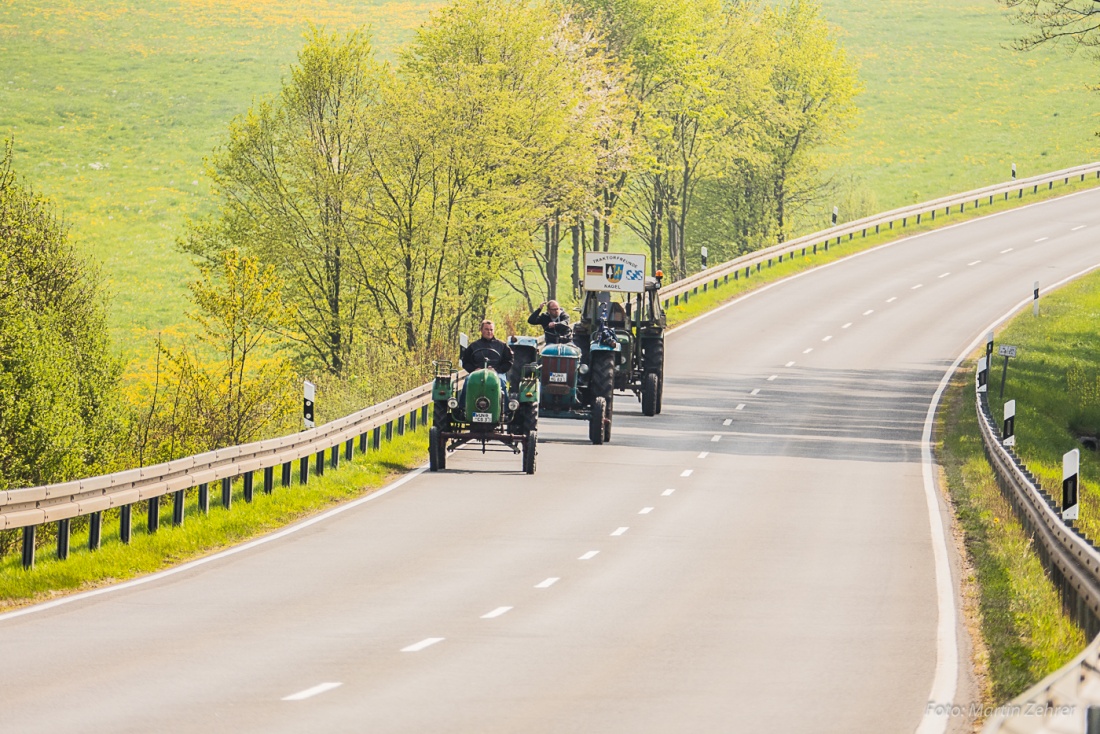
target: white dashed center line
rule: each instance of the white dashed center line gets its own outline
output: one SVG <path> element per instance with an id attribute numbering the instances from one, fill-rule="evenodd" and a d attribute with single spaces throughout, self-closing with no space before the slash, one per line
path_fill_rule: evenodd
<path id="1" fill-rule="evenodd" d="M 808 348 L 803 351 L 803 354 L 808 354 L 812 352 L 813 350 L 813 348 Z"/>
<path id="2" fill-rule="evenodd" d="M 550 577 L 539 583 L 533 588 L 543 589 L 548 588 L 553 585 L 560 580 L 560 577 Z"/>
<path id="3" fill-rule="evenodd" d="M 832 335 L 826 335 L 822 340 L 823 342 L 827 342 L 831 340 L 833 338 Z"/>
<path id="4" fill-rule="evenodd" d="M 1035 243 L 1040 243 L 1049 239 L 1049 237 L 1042 237 L 1040 238 L 1035 240 Z"/>
<path id="5" fill-rule="evenodd" d="M 896 296 L 894 297 L 892 297 L 886 300 L 886 303 L 891 303 L 898 299 L 897 298 Z"/>
<path id="6" fill-rule="evenodd" d="M 285 697 L 280 700 L 286 701 L 298 701 L 307 699 L 336 688 L 343 684 L 339 682 L 327 682 Z"/>
<path id="7" fill-rule="evenodd" d="M 652 512 L 654 508 L 652 507 L 646 507 L 642 509 L 641 509 L 638 514 L 644 515 Z"/>
<path id="8" fill-rule="evenodd" d="M 481 616 L 481 619 L 492 619 L 501 616 L 514 608 L 510 606 L 503 606 L 497 608 L 486 614 Z"/>
<path id="9" fill-rule="evenodd" d="M 755 389 L 754 389 L 750 392 L 750 396 L 755 396 L 759 394 L 761 389 L 757 388 Z"/>
<path id="10" fill-rule="evenodd" d="M 923 284 L 917 284 L 912 287 L 911 290 L 915 290 L 920 288 L 923 287 Z"/>
<path id="11" fill-rule="evenodd" d="M 946 272 L 938 276 L 939 279 L 946 278 L 944 277 L 949 277 L 951 274 L 951 272 Z"/>
<path id="12" fill-rule="evenodd" d="M 969 263 L 968 262 L 968 267 L 970 267 L 981 263 L 983 261 L 979 260 L 976 260 Z"/>
<path id="13" fill-rule="evenodd" d="M 662 494 L 662 496 L 670 496 L 675 492 L 675 488 L 670 488 L 665 490 Z"/>
<path id="14" fill-rule="evenodd" d="M 1072 228 L 1071 231 L 1077 231 L 1081 229 L 1085 228 L 1086 225 L 1080 225 Z"/>
<path id="15" fill-rule="evenodd" d="M 790 361 L 784 365 L 788 368 L 793 366 L 797 363 L 795 361 Z"/>
<path id="16" fill-rule="evenodd" d="M 842 329 L 847 329 L 851 327 L 852 326 L 852 322 L 848 322 L 841 326 Z"/>
<path id="17" fill-rule="evenodd" d="M 732 424 L 732 419 L 726 419 L 722 422 L 724 426 L 728 426 Z M 743 410 L 746 404 L 739 404 L 734 410 Z"/>
<path id="18" fill-rule="evenodd" d="M 1006 254 L 1012 251 L 1013 251 L 1014 248 L 1008 248 L 999 252 L 1001 253 L 999 254 Z"/>
<path id="19" fill-rule="evenodd" d="M 700 459 L 705 459 L 709 454 L 710 453 L 704 451 L 699 454 L 697 458 Z"/>
<path id="20" fill-rule="evenodd" d="M 767 381 L 774 381 L 776 378 L 777 380 L 778 375 L 772 375 L 767 378 Z"/>
<path id="21" fill-rule="evenodd" d="M 692 475 L 693 471 L 692 469 L 686 469 L 681 473 L 680 477 L 689 477 Z"/>
<path id="22" fill-rule="evenodd" d="M 721 440 L 722 436 L 720 434 L 716 434 L 712 436 L 711 441 L 712 442 L 718 442 Z"/>
<path id="23" fill-rule="evenodd" d="M 873 309 L 869 309 L 862 314 L 864 316 L 868 316 L 874 313 L 874 311 Z"/>
<path id="24" fill-rule="evenodd" d="M 616 537 L 625 534 L 629 528 L 627 527 L 620 527 L 611 533 L 611 537 Z"/>
<path id="25" fill-rule="evenodd" d="M 446 638 L 438 637 L 429 637 L 417 643 L 404 648 L 400 651 L 405 652 L 418 652 L 423 650 L 444 640 Z"/>
<path id="26" fill-rule="evenodd" d="M 583 561 L 593 559 L 600 551 L 589 551 L 577 559 Z"/>

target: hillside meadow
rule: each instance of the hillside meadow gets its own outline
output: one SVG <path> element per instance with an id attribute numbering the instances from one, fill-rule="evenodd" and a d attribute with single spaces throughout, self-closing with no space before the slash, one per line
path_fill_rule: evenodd
<path id="1" fill-rule="evenodd" d="M 381 55 L 388 59 L 440 1 L 275 0 L 0 0 L 0 137 L 15 137 L 16 167 L 33 187 L 55 200 L 77 240 L 104 268 L 112 293 L 112 325 L 118 349 L 128 358 L 147 354 L 152 336 L 185 321 L 187 281 L 195 276 L 190 263 L 173 246 L 187 219 L 210 207 L 202 160 L 223 139 L 229 120 L 278 88 L 299 47 L 308 21 L 337 31 L 368 25 Z M 862 111 L 846 145 L 824 152 L 825 168 L 838 193 L 801 217 L 803 231 L 823 227 L 834 202 L 845 219 L 1006 179 L 1013 161 L 1023 176 L 1100 158 L 1098 97 L 1087 89 L 1098 71 L 1091 61 L 1052 50 L 1023 55 L 1006 48 L 1015 31 L 992 0 L 962 0 L 950 4 L 921 0 L 822 0 L 822 6 L 859 69 L 865 90 L 858 101 Z"/>

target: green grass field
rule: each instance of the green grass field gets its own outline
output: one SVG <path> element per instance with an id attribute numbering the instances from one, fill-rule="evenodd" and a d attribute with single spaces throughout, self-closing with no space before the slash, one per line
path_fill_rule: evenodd
<path id="1" fill-rule="evenodd" d="M 16 165 L 31 185 L 56 200 L 75 237 L 104 267 L 113 293 L 112 322 L 119 350 L 129 357 L 147 353 L 150 333 L 183 322 L 191 265 L 173 248 L 187 218 L 209 206 L 202 160 L 223 137 L 227 122 L 259 97 L 274 93 L 295 57 L 307 20 L 337 30 L 368 24 L 383 55 L 389 55 L 441 1 L 315 0 L 0 0 L 0 136 L 16 138 Z M 823 0 L 823 7 L 861 71 L 866 90 L 859 100 L 863 112 L 847 144 L 826 154 L 829 172 L 843 192 L 844 219 L 901 205 L 1006 179 L 1015 161 L 1022 176 L 1100 158 L 1100 99 L 1087 90 L 1097 73 L 1091 62 L 1050 51 L 1021 56 L 1005 47 L 1015 31 L 992 0 L 964 0 L 948 5 L 928 0 Z M 804 229 L 823 225 L 831 202 L 804 218 Z"/>

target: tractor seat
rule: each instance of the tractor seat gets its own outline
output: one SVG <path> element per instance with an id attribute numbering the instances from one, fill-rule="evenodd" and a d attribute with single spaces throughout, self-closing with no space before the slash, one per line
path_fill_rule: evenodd
<path id="1" fill-rule="evenodd" d="M 614 329 L 626 329 L 626 314 L 621 304 L 613 302 L 610 306 L 608 317 L 608 325 Z"/>

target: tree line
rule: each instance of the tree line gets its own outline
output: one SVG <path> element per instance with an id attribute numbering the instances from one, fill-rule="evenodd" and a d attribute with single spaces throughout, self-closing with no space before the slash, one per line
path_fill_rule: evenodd
<path id="1" fill-rule="evenodd" d="M 105 336 L 105 300 L 98 275 L 74 254 L 51 207 L 16 182 L 7 155 L 0 178 L 0 397 L 0 488 L 58 481 L 117 464 L 145 464 L 293 430 L 302 377 L 318 382 L 321 418 L 332 418 L 422 382 L 433 358 L 450 357 L 457 335 L 489 313 L 516 323 L 539 300 L 577 298 L 583 253 L 635 240 L 670 280 L 698 269 L 703 245 L 715 262 L 786 239 L 800 210 L 820 198 L 830 182 L 819 161 L 823 147 L 838 141 L 855 115 L 856 73 L 814 0 L 778 4 L 744 0 L 458 0 L 434 13 L 392 62 L 380 61 L 365 30 L 338 36 L 313 27 L 279 92 L 237 117 L 207 162 L 215 199 L 214 213 L 190 223 L 178 243 L 198 264 L 199 277 L 191 286 L 193 337 L 158 340 L 138 377 L 123 382 Z"/>

